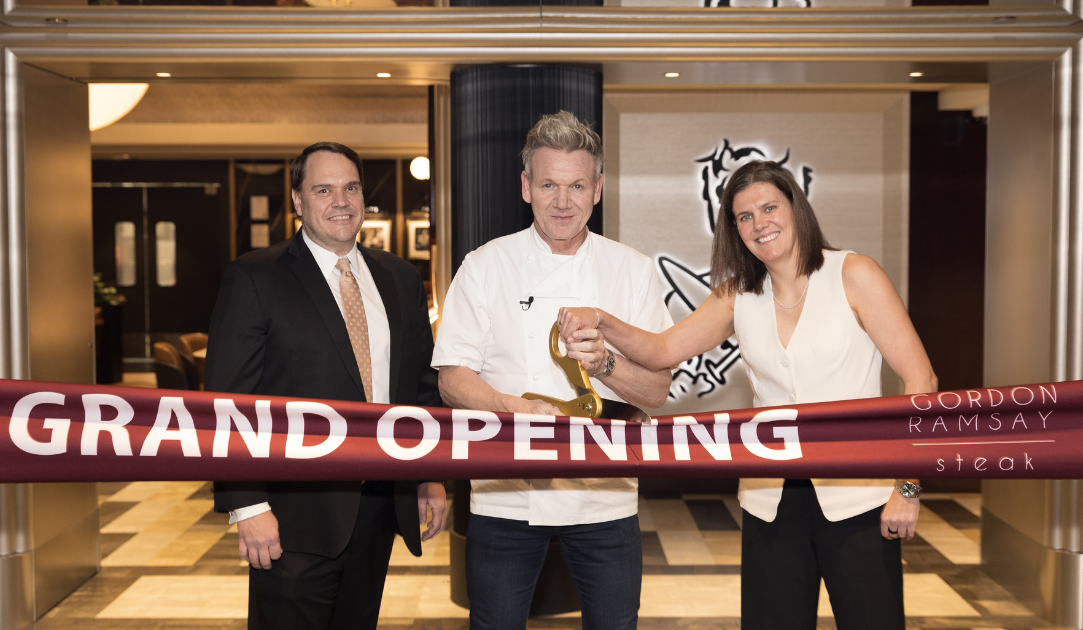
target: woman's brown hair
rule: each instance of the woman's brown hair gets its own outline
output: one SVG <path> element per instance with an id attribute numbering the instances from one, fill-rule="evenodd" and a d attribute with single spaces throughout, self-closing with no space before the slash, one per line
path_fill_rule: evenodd
<path id="1" fill-rule="evenodd" d="M 729 292 L 762 294 L 767 270 L 765 264 L 752 254 L 741 239 L 733 211 L 733 203 L 736 195 L 756 183 L 763 182 L 772 184 L 788 198 L 793 210 L 801 275 L 810 275 L 821 268 L 824 262 L 823 249 L 833 250 L 824 237 L 809 201 L 791 173 L 774 161 L 754 161 L 741 166 L 730 178 L 722 194 L 720 214 L 713 239 L 711 265 L 711 288 L 718 292 Z"/>

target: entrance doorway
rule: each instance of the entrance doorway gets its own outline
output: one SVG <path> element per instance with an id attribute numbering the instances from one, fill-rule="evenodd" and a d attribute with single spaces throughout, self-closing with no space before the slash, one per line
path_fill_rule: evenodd
<path id="1" fill-rule="evenodd" d="M 222 176 L 191 181 L 139 181 L 128 173 L 121 177 L 116 176 L 125 162 L 103 164 L 95 162 L 93 189 L 94 266 L 106 284 L 115 284 L 125 300 L 121 306 L 125 371 L 151 371 L 153 362 L 152 345 L 158 341 L 176 342 L 179 335 L 208 329 L 222 271 L 228 259 L 228 207 L 227 190 L 223 183 L 226 174 L 226 162 L 220 163 Z M 196 171 L 212 170 L 217 164 L 195 163 Z M 141 163 L 134 171 L 146 170 L 154 164 Z"/>

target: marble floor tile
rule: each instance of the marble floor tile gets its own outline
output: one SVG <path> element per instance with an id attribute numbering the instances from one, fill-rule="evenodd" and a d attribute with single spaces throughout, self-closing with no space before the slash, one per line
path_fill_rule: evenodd
<path id="1" fill-rule="evenodd" d="M 153 522 L 148 524 L 143 531 L 147 533 L 170 532 L 184 532 L 201 520 L 204 516 L 213 509 L 213 501 L 207 500 L 186 500 L 177 503 Z M 225 526 L 221 533 L 225 533 Z"/>
<path id="2" fill-rule="evenodd" d="M 980 617 L 980 613 L 967 603 L 965 599 L 938 575 L 934 573 L 906 573 L 904 577 L 904 604 L 907 615 L 914 617 Z"/>
<path id="3" fill-rule="evenodd" d="M 669 566 L 685 565 L 713 565 L 715 562 L 710 548 L 707 544 L 702 533 L 698 531 L 672 531 L 667 530 L 656 532 Z"/>
<path id="4" fill-rule="evenodd" d="M 680 499 L 651 499 L 646 501 L 656 531 L 694 531 L 699 530 L 696 522 L 684 501 Z"/>
<path id="5" fill-rule="evenodd" d="M 173 540 L 145 564 L 149 566 L 194 566 L 204 554 L 214 546 L 225 534 L 224 530 L 219 532 L 183 532 Z"/>
<path id="6" fill-rule="evenodd" d="M 976 602 L 987 610 L 993 615 L 1002 616 L 1032 616 L 1034 613 L 1024 606 L 1013 600 L 977 600 Z"/>
<path id="7" fill-rule="evenodd" d="M 685 502 L 696 523 L 698 528 L 702 531 L 726 530 L 739 531 L 739 528 L 724 503 L 719 499 L 686 499 Z"/>
<path id="8" fill-rule="evenodd" d="M 107 500 L 114 502 L 137 502 L 146 500 L 166 486 L 169 482 L 159 481 L 154 482 L 132 482 L 119 491 L 109 496 Z"/>
<path id="9" fill-rule="evenodd" d="M 742 525 L 743 521 L 743 511 L 736 496 L 727 496 L 723 498 L 723 502 L 733 518 L 739 529 Z"/>
<path id="10" fill-rule="evenodd" d="M 980 527 L 980 516 L 974 514 L 967 508 L 959 503 L 954 498 L 926 500 L 923 496 L 920 505 L 930 509 L 952 526 L 959 529 Z"/>
<path id="11" fill-rule="evenodd" d="M 706 617 L 740 617 L 740 575 L 644 575 L 641 598 L 640 616 L 648 618 L 663 617 L 687 618 Z"/>
<path id="12" fill-rule="evenodd" d="M 238 558 L 236 526 L 229 526 L 227 516 L 211 512 L 212 496 L 207 482 L 98 484 L 102 533 L 103 570 L 39 621 L 40 630 L 241 630 L 244 626 L 247 591 L 247 564 Z M 741 525 L 742 513 L 733 492 L 734 481 L 694 484 L 642 481 L 639 515 L 643 544 L 644 575 L 640 630 L 739 630 Z M 975 493 L 927 494 L 918 527 L 919 537 L 903 544 L 906 569 L 904 587 L 911 630 L 1048 627 L 982 572 L 977 560 L 980 538 L 981 496 Z M 446 532 L 423 544 L 423 557 L 415 558 L 396 539 L 379 627 L 390 630 L 467 630 L 467 611 L 450 602 L 450 537 Z M 574 630 L 582 627 L 578 613 L 530 619 L 529 630 Z M 819 626 L 834 628 L 827 594 L 822 595 Z"/>
<path id="13" fill-rule="evenodd" d="M 450 600 L 450 577 L 445 575 L 388 575 L 385 585 L 380 614 L 381 623 L 386 619 L 447 618 L 466 618 L 470 615 L 467 610 L 456 605 Z"/>
<path id="14" fill-rule="evenodd" d="M 247 618 L 248 578 L 243 576 L 142 576 L 96 616 L 100 619 L 117 618 L 173 619 L 210 618 Z"/>
<path id="15" fill-rule="evenodd" d="M 656 530 L 648 501 L 645 497 L 640 496 L 638 500 L 638 518 L 641 532 L 652 532 Z"/>
<path id="16" fill-rule="evenodd" d="M 980 545 L 974 540 L 953 527 L 933 511 L 922 504 L 917 525 L 918 535 L 950 561 L 955 564 L 981 564 Z"/>
<path id="17" fill-rule="evenodd" d="M 416 557 L 408 550 L 404 541 L 400 536 L 396 535 L 389 566 L 430 566 L 435 565 L 440 547 L 449 547 L 449 535 L 446 530 L 432 540 L 422 542 L 422 557 Z M 445 559 L 444 564 L 449 561 L 449 550 L 439 555 Z"/>
<path id="18" fill-rule="evenodd" d="M 739 566 L 741 562 L 741 531 L 703 531 L 702 535 L 712 555 L 715 564 Z"/>
<path id="19" fill-rule="evenodd" d="M 140 566 L 146 566 L 161 552 L 180 536 L 182 532 L 165 532 L 151 533 L 143 532 L 134 536 L 120 546 L 110 554 L 101 560 L 101 566 L 105 567 Z"/>
<path id="20" fill-rule="evenodd" d="M 174 500 L 144 500 L 116 518 L 101 528 L 102 533 L 138 533 L 170 511 L 179 502 Z"/>
<path id="21" fill-rule="evenodd" d="M 194 481 L 192 482 L 167 482 L 166 486 L 159 490 L 148 499 L 153 500 L 167 500 L 182 501 L 190 497 L 197 492 L 201 491 L 208 483 L 203 481 Z"/>
<path id="22" fill-rule="evenodd" d="M 641 533 L 643 561 L 643 566 L 668 566 L 667 560 L 659 539 L 657 532 L 651 531 L 645 531 Z"/>
<path id="23" fill-rule="evenodd" d="M 980 617 L 980 613 L 967 603 L 965 599 L 935 573 L 905 573 L 904 578 L 904 608 L 908 617 Z M 818 617 L 833 617 L 829 596 L 822 581 L 817 613 Z"/>
<path id="24" fill-rule="evenodd" d="M 981 517 L 981 511 L 982 499 L 981 494 L 974 493 L 972 494 L 958 494 L 952 495 L 953 499 L 976 516 Z"/>

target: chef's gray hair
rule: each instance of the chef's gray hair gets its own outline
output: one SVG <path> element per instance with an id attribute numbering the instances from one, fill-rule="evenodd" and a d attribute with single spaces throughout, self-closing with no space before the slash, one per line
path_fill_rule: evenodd
<path id="1" fill-rule="evenodd" d="M 569 153 L 580 150 L 586 150 L 594 160 L 595 168 L 595 181 L 601 173 L 604 159 L 601 139 L 599 135 L 570 112 L 562 110 L 555 114 L 544 115 L 529 132 L 522 153 L 523 165 L 529 179 L 532 174 L 532 159 L 537 150 L 545 147 L 565 153 Z"/>

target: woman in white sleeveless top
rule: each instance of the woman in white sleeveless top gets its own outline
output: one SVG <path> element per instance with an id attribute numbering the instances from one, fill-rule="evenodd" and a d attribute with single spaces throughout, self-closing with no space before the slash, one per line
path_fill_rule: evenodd
<path id="1" fill-rule="evenodd" d="M 881 358 L 902 378 L 906 394 L 936 391 L 936 377 L 902 302 L 886 274 L 871 258 L 829 248 L 809 203 L 790 172 L 773 162 L 752 162 L 737 170 L 726 185 L 712 252 L 712 294 L 691 316 L 661 334 L 648 333 L 594 309 L 562 309 L 559 318 L 563 338 L 604 338 L 626 356 L 653 370 L 674 365 L 712 349 L 736 333 L 757 406 L 775 406 L 880 396 Z M 917 480 L 867 479 L 741 479 L 739 496 L 744 513 L 742 551 L 742 629 L 814 630 L 821 576 L 826 584 L 839 630 L 904 630 L 900 538 L 913 538 L 919 509 Z"/>

